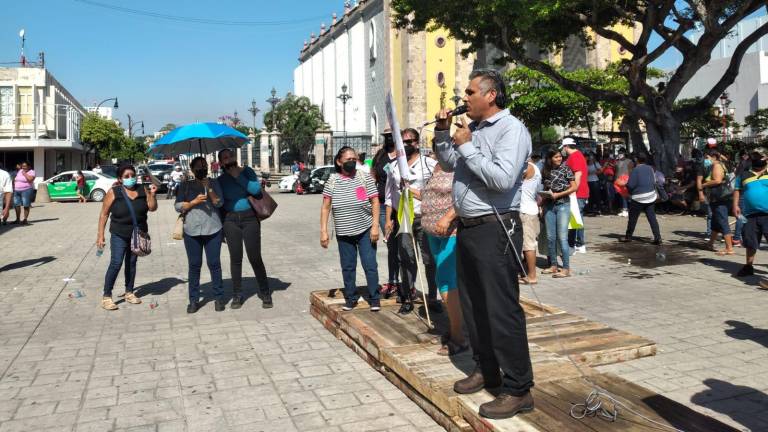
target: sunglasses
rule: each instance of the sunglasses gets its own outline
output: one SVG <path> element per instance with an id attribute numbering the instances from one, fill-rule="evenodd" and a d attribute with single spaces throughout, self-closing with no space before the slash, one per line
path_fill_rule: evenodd
<path id="1" fill-rule="evenodd" d="M 403 143 L 406 144 L 411 144 L 416 143 L 419 141 L 415 139 L 406 139 L 408 140 L 403 140 Z"/>

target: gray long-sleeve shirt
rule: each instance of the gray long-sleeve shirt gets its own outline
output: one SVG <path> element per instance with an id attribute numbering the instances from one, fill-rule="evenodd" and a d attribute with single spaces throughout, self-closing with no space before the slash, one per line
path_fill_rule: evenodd
<path id="1" fill-rule="evenodd" d="M 453 196 L 454 204 L 459 216 L 467 218 L 493 214 L 493 205 L 501 213 L 520 209 L 522 178 L 531 151 L 531 139 L 527 128 L 505 108 L 486 120 L 479 122 L 472 122 L 469 126 L 472 133 L 472 141 L 458 147 L 453 144 L 449 131 L 435 131 L 436 150 L 440 164 L 445 171 L 454 172 Z"/>
<path id="2" fill-rule="evenodd" d="M 209 182 L 209 186 L 220 200 L 215 206 L 209 193 L 206 201 L 192 208 L 186 213 L 184 221 L 184 233 L 190 236 L 202 236 L 215 234 L 222 229 L 222 222 L 219 215 L 218 208 L 222 206 L 223 202 L 223 194 L 221 186 L 217 180 L 211 179 Z M 199 195 L 206 192 L 202 184 L 194 181 L 188 181 L 181 184 L 177 192 L 177 199 L 175 203 L 175 208 L 177 212 L 182 212 L 184 202 L 190 202 Z"/>

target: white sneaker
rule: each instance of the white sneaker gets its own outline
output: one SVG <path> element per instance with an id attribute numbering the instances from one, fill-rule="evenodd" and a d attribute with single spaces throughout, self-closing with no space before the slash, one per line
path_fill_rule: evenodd
<path id="1" fill-rule="evenodd" d="M 578 252 L 584 254 L 586 254 L 587 253 L 586 248 L 586 246 L 582 245 L 584 246 L 579 246 L 575 248 L 577 253 Z"/>
<path id="2" fill-rule="evenodd" d="M 628 217 L 628 211 L 624 210 L 622 210 L 619 215 L 619 216 L 624 217 Z"/>

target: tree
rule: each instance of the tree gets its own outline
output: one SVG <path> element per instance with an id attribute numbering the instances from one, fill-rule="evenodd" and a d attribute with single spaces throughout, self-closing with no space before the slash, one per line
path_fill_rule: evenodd
<path id="1" fill-rule="evenodd" d="M 688 0 L 629 0 L 619 3 L 607 0 L 443 0 L 437 8 L 432 0 L 392 0 L 393 18 L 395 26 L 415 31 L 439 27 L 448 29 L 451 35 L 468 44 L 467 52 L 476 51 L 491 43 L 502 51 L 501 62 L 514 62 L 543 73 L 564 88 L 583 95 L 594 101 L 610 102 L 624 107 L 627 113 L 625 120 L 636 125 L 640 119 L 645 125 L 658 167 L 669 173 L 673 170 L 679 148 L 681 123 L 710 108 L 721 94 L 735 81 L 741 61 L 748 48 L 768 32 L 768 22 L 764 23 L 737 45 L 728 66 L 712 87 L 704 90 L 704 96 L 695 104 L 675 109 L 673 105 L 683 88 L 702 67 L 707 64 L 716 45 L 726 37 L 743 18 L 766 7 L 765 0 L 732 0 L 710 1 Z M 602 89 L 569 78 L 539 56 L 531 56 L 525 47 L 534 44 L 549 53 L 561 51 L 568 41 L 579 40 L 587 46 L 594 46 L 594 34 L 617 43 L 628 55 L 619 68 L 619 73 L 628 80 L 627 92 Z M 682 53 L 682 62 L 673 72 L 665 86 L 654 88 L 647 81 L 650 64 L 672 49 Z M 616 27 L 637 25 L 639 31 L 636 38 L 627 39 Z M 684 35 L 695 27 L 703 32 L 696 42 Z M 655 35 L 662 41 L 656 45 L 651 38 Z"/>
<path id="2" fill-rule="evenodd" d="M 113 151 L 110 157 L 125 161 L 129 161 L 133 163 L 137 161 L 143 161 L 146 157 L 146 153 L 148 149 L 146 142 L 146 137 L 137 137 L 129 138 L 123 135 L 123 139 L 118 148 Z"/>
<path id="3" fill-rule="evenodd" d="M 161 128 L 160 128 L 159 132 L 168 132 L 178 127 L 177 126 L 177 125 L 173 123 L 168 123 Z"/>
<path id="4" fill-rule="evenodd" d="M 753 134 L 761 134 L 763 131 L 768 130 L 768 108 L 757 109 L 753 114 L 746 116 L 744 125 L 749 127 Z"/>
<path id="5" fill-rule="evenodd" d="M 315 134 L 317 130 L 325 126 L 321 110 L 317 105 L 312 104 L 309 98 L 303 96 L 299 97 L 289 93 L 280 103 L 276 105 L 274 111 L 270 110 L 265 114 L 264 119 L 265 126 L 272 130 L 272 126 L 281 133 L 281 141 L 287 144 L 290 152 L 296 155 L 299 160 L 304 160 L 315 143 Z"/>
<path id="6" fill-rule="evenodd" d="M 81 124 L 80 136 L 83 143 L 86 144 L 86 152 L 95 151 L 97 161 L 101 156 L 106 157 L 111 157 L 113 153 L 119 150 L 122 146 L 126 139 L 124 130 L 117 125 L 114 121 L 106 119 L 95 113 L 87 113 Z"/>
<path id="7" fill-rule="evenodd" d="M 725 115 L 725 119 L 717 107 L 712 106 L 707 110 L 696 115 L 681 123 L 681 136 L 686 138 L 701 137 L 713 137 L 722 136 L 724 127 L 728 129 L 734 134 L 738 133 L 741 127 L 739 123 L 735 121 L 732 115 Z M 688 106 L 699 104 L 700 98 L 679 99 L 674 105 L 674 109 L 683 109 Z"/>

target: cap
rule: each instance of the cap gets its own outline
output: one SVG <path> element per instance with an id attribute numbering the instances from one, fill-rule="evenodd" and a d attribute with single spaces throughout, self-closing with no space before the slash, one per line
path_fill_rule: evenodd
<path id="1" fill-rule="evenodd" d="M 557 148 L 561 149 L 566 146 L 576 146 L 576 141 L 572 138 L 568 137 L 563 139 L 559 147 Z"/>
<path id="2" fill-rule="evenodd" d="M 715 147 L 717 146 L 717 142 L 715 138 L 711 138 L 711 137 L 707 139 L 707 147 Z"/>

